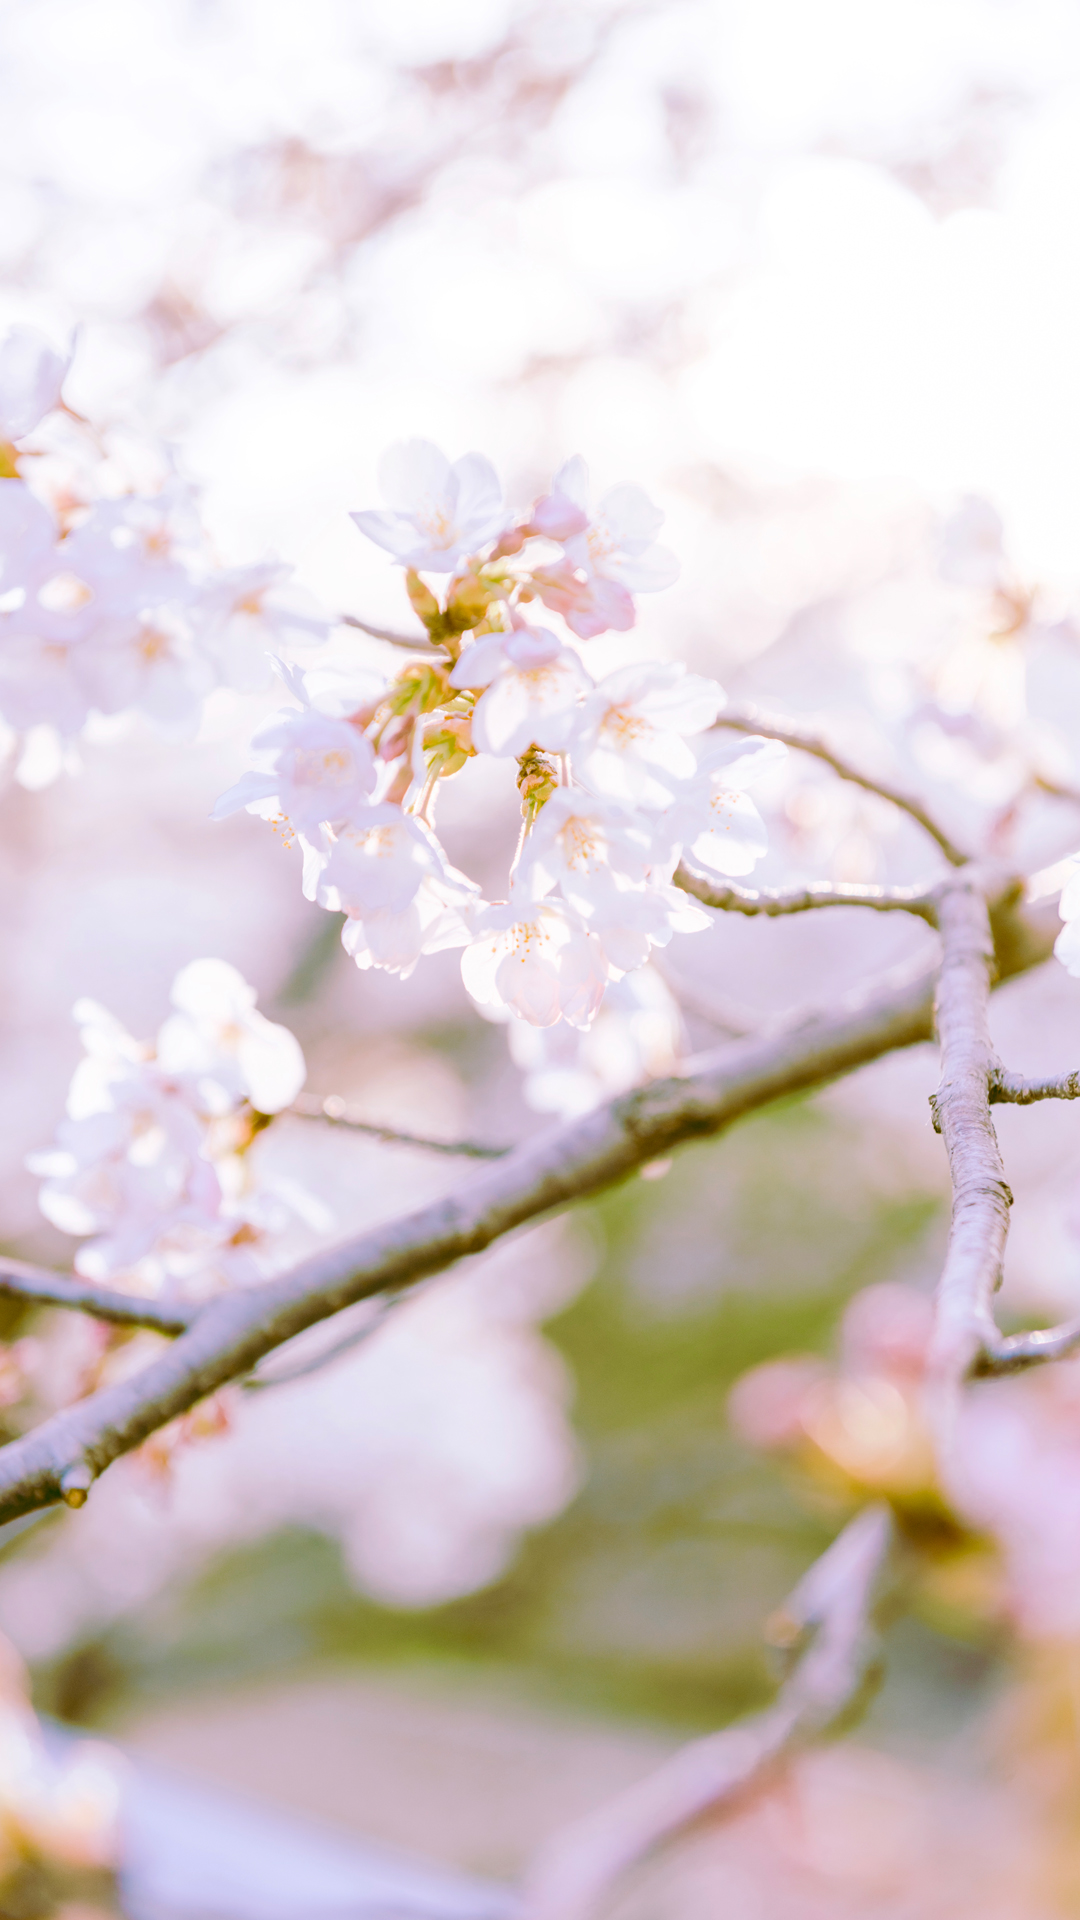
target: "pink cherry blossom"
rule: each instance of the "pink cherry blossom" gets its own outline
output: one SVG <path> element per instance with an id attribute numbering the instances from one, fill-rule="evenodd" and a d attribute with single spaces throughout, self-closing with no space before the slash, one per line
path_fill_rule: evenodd
<path id="1" fill-rule="evenodd" d="M 573 730 L 582 698 L 594 684 L 577 654 L 546 629 L 518 625 L 510 633 L 485 636 L 466 648 L 450 676 L 452 686 L 485 689 L 472 716 L 472 740 L 479 750 L 499 757 L 520 756 L 533 744 L 550 752 L 564 751 Z"/>
<path id="2" fill-rule="evenodd" d="M 450 572 L 462 558 L 494 539 L 506 521 L 502 490 L 492 463 L 478 453 L 469 453 L 451 464 L 437 447 L 424 440 L 410 440 L 389 448 L 380 462 L 378 478 L 390 511 L 357 511 L 350 515 L 362 532 L 403 564 L 421 571 Z"/>
<path id="3" fill-rule="evenodd" d="M 551 494 L 537 504 L 532 519 L 533 530 L 559 540 L 571 565 L 590 579 L 613 581 L 632 592 L 659 590 L 670 585 L 678 575 L 678 563 L 669 551 L 654 542 L 665 517 L 640 486 L 628 482 L 607 491 L 594 511 L 589 510 L 587 466 L 581 456 L 574 456 L 556 473 Z"/>
<path id="4" fill-rule="evenodd" d="M 630 591 L 619 582 L 596 575 L 588 576 L 576 570 L 566 557 L 551 567 L 535 567 L 530 577 L 544 605 L 564 618 L 570 628 L 580 639 L 591 639 L 606 631 L 629 631 L 636 623 L 636 609 Z"/>

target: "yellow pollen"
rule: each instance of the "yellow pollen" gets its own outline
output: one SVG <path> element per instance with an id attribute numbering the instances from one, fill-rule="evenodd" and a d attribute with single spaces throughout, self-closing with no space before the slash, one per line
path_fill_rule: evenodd
<path id="1" fill-rule="evenodd" d="M 137 651 L 148 664 L 169 656 L 171 649 L 169 637 L 158 629 L 146 627 L 142 629 L 137 645 Z"/>
<path id="2" fill-rule="evenodd" d="M 295 765 L 295 776 L 299 782 L 309 782 L 317 785 L 328 779 L 337 784 L 343 784 L 348 777 L 350 762 L 347 753 L 339 747 L 330 749 L 297 751 Z"/>
<path id="3" fill-rule="evenodd" d="M 588 820 L 578 816 L 572 816 L 566 822 L 559 835 L 559 839 L 567 866 L 580 870 L 586 870 L 598 857 L 599 837 Z"/>
<path id="4" fill-rule="evenodd" d="M 650 723 L 631 709 L 616 705 L 609 708 L 602 723 L 602 733 L 617 750 L 626 750 L 637 740 L 648 737 L 652 731 Z"/>

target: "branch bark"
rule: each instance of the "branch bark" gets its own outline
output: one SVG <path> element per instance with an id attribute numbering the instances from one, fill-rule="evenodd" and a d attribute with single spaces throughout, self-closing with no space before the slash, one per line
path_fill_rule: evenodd
<path id="1" fill-rule="evenodd" d="M 934 1011 L 943 1060 L 941 1082 L 932 1102 L 935 1128 L 942 1133 L 949 1159 L 953 1199 L 948 1249 L 936 1296 L 935 1323 L 928 1364 L 928 1386 L 939 1439 L 947 1445 L 958 1392 L 985 1352 L 992 1352 L 1001 1338 L 990 1304 L 1001 1280 L 1012 1199 L 990 1113 L 990 1088 L 997 1066 L 989 1031 L 988 1011 L 995 956 L 988 904 L 979 873 L 969 867 L 942 889 L 938 908 L 943 953 Z"/>
<path id="2" fill-rule="evenodd" d="M 141 1297 L 99 1285 L 77 1276 L 57 1273 L 0 1256 L 0 1296 L 38 1305 L 49 1305 L 86 1312 L 97 1318 L 116 1325 L 148 1328 L 169 1335 L 178 1335 L 191 1326 L 202 1305 Z"/>
<path id="3" fill-rule="evenodd" d="M 890 784 L 865 775 L 813 733 L 798 728 L 787 722 L 775 723 L 752 708 L 724 710 L 715 725 L 776 740 L 795 750 L 801 751 L 821 760 L 842 778 L 886 800 L 909 815 L 934 841 L 950 864 L 959 868 L 968 862 L 970 856 L 958 847 L 932 817 L 919 799 Z"/>
<path id="4" fill-rule="evenodd" d="M 863 887 L 841 883 L 836 885 L 814 884 L 804 888 L 787 890 L 749 889 L 730 884 L 716 884 L 692 872 L 681 862 L 673 876 L 674 884 L 710 908 L 749 915 L 782 916 L 830 906 L 864 907 L 879 911 L 905 911 L 923 919 L 934 927 L 937 923 L 936 899 L 933 890 L 898 888 Z"/>
<path id="5" fill-rule="evenodd" d="M 873 1600 L 893 1536 L 889 1508 L 878 1504 L 857 1515 L 813 1566 L 782 1609 L 784 1624 L 805 1647 L 773 1705 L 751 1719 L 687 1745 L 648 1777 L 556 1837 L 539 1858 L 525 1893 L 523 1920 L 590 1920 L 604 1894 L 627 1870 L 702 1817 L 731 1808 L 768 1780 L 778 1765 L 807 1742 L 825 1736 L 854 1709 L 869 1688 L 878 1644 L 870 1622 Z"/>
<path id="6" fill-rule="evenodd" d="M 350 614 L 339 615 L 340 622 L 373 637 L 408 651 L 421 654 L 433 654 L 440 658 L 448 658 L 444 650 L 436 647 L 426 635 L 414 638 L 395 630 L 380 627 Z"/>
<path id="7" fill-rule="evenodd" d="M 314 1323 L 365 1297 L 399 1290 L 485 1249 L 513 1229 L 612 1185 L 686 1140 L 711 1136 L 778 1097 L 820 1086 L 883 1054 L 931 1038 L 934 968 L 897 983 L 851 997 L 826 1013 L 803 1016 L 789 1026 L 733 1043 L 702 1059 L 682 1077 L 653 1082 L 607 1103 L 574 1123 L 547 1131 L 461 1182 L 454 1193 L 410 1215 L 322 1251 L 259 1287 L 222 1295 L 209 1302 L 171 1348 L 138 1374 L 91 1395 L 0 1450 L 0 1522 L 64 1498 L 65 1475 L 99 1475 L 113 1460 Z M 1019 971 L 1049 956 L 1057 928 L 1056 915 L 1020 915 L 1007 888 L 998 908 L 1003 973 Z"/>
<path id="8" fill-rule="evenodd" d="M 300 1117 L 318 1120 L 370 1136 L 386 1144 L 399 1145 L 434 1153 L 482 1159 L 498 1159 L 511 1149 L 470 1141 L 447 1141 L 427 1136 L 419 1136 L 403 1130 L 364 1120 L 349 1111 L 347 1104 L 341 1097 L 332 1095 L 324 1098 L 314 1095 L 300 1094 L 287 1111 Z"/>
<path id="9" fill-rule="evenodd" d="M 991 1077 L 989 1093 L 990 1102 L 1026 1105 L 1049 1099 L 1071 1100 L 1080 1098 L 1080 1070 L 1059 1077 L 1040 1081 L 1028 1081 L 999 1067 L 995 1067 Z"/>

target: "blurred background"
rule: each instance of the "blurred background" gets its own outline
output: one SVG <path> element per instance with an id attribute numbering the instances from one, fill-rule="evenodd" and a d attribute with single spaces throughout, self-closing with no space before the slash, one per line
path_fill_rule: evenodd
<path id="1" fill-rule="evenodd" d="M 77 346 L 66 397 L 96 423 L 171 446 L 226 566 L 278 556 L 331 612 L 406 626 L 399 573 L 354 530 L 385 444 L 413 433 L 494 458 L 519 509 L 578 451 L 601 487 L 633 478 L 662 505 L 683 574 L 610 656 L 683 658 L 743 699 L 819 722 L 886 773 L 921 782 L 952 829 L 1037 868 L 1079 842 L 1080 607 L 1080 15 L 1069 0 L 549 0 L 0 0 L 0 326 L 27 322 Z M 895 1433 L 921 1310 L 943 1247 L 946 1168 L 927 1116 L 935 1058 L 924 1048 L 777 1110 L 418 1292 L 365 1343 L 297 1379 L 227 1396 L 202 1430 L 116 1465 L 86 1506 L 0 1539 L 0 1627 L 31 1667 L 37 1705 L 157 1761 L 442 1865 L 511 1882 L 539 1842 L 675 1746 L 770 1697 L 761 1625 L 866 1490 L 886 1487 L 942 1545 L 856 1742 L 807 1760 L 783 1794 L 673 1851 L 626 1899 L 640 1916 L 984 1915 L 1020 1920 L 1080 1911 L 1076 1831 L 1080 1506 L 1072 1493 L 1033 1544 L 1017 1486 L 977 1491 L 959 1519 Z M 451 952 L 425 961 L 408 983 L 356 970 L 298 887 L 297 860 L 254 818 L 208 821 L 272 695 L 216 692 L 194 743 L 110 723 L 81 744 L 81 770 L 0 796 L 0 1235 L 9 1253 L 65 1264 L 71 1245 L 42 1221 L 23 1155 L 51 1139 L 79 1048 L 69 1008 L 88 993 L 141 1036 L 158 1028 L 176 969 L 205 953 L 231 960 L 305 1046 L 310 1091 L 341 1096 L 372 1122 L 502 1146 L 537 1126 L 501 1029 L 475 1017 Z M 933 951 L 928 932 L 849 914 L 719 926 L 663 957 L 676 1051 L 693 1052 Z M 1035 1110 L 1000 1126 L 1017 1202 L 1006 1309 L 1024 1319 L 1080 1309 L 1080 1115 Z M 797 755 L 767 797 L 773 845 L 763 877 L 918 880 L 935 869 L 915 827 Z M 286 1118 L 259 1143 L 269 1178 L 300 1180 L 341 1235 L 453 1186 L 460 1163 Z M 999 996 L 1000 1046 L 1023 1072 L 1059 1067 L 1080 1038 L 1076 984 L 1046 969 Z M 493 886 L 515 838 L 510 775 L 487 761 L 451 788 L 440 824 L 457 863 Z M 994 1389 L 1021 1439 L 990 1438 L 1008 1464 L 1054 1455 L 1061 1485 L 1080 1484 L 1078 1388 Z M 93 1366 L 93 1330 L 4 1310 L 4 1337 L 42 1340 L 57 1404 Z M 989 574 L 968 580 L 947 564 L 950 516 L 973 495 L 1005 529 Z M 321 658 L 386 664 L 390 650 L 337 626 Z"/>

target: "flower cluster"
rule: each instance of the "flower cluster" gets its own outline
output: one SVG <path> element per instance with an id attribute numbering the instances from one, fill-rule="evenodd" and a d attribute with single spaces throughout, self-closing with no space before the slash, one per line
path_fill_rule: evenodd
<path id="1" fill-rule="evenodd" d="M 101 1281 L 119 1275 L 147 1292 L 195 1289 L 258 1277 L 258 1242 L 285 1224 L 297 1195 L 261 1192 L 245 1153 L 266 1119 L 291 1104 L 305 1081 L 305 1059 L 292 1033 L 257 1012 L 255 991 L 224 961 L 205 958 L 183 968 L 172 985 L 172 1011 L 152 1045 L 138 1043 L 105 1009 L 86 999 L 74 1008 L 86 1054 L 75 1071 L 56 1146 L 29 1157 L 30 1170 L 45 1176 L 39 1203 L 47 1218 L 64 1233 L 86 1237 L 74 1264 L 85 1277 Z"/>
<path id="2" fill-rule="evenodd" d="M 390 684 L 330 713 L 301 673 L 281 669 L 298 705 L 276 713 L 253 738 L 254 765 L 217 804 L 218 818 L 244 806 L 303 843 L 305 894 L 325 908 L 346 913 L 343 942 L 359 966 L 409 973 L 423 954 L 461 946 L 464 985 L 482 1009 L 539 1027 L 591 1028 L 609 985 L 640 969 L 677 932 L 705 928 L 709 917 L 671 882 L 680 858 L 709 873 L 744 876 L 766 850 L 765 827 L 747 791 L 785 752 L 765 739 L 703 741 L 724 703 L 721 687 L 674 664 L 638 662 L 595 677 L 581 643 L 635 624 L 635 593 L 669 585 L 676 562 L 655 540 L 662 516 L 638 486 L 616 486 L 592 508 L 584 462 L 572 458 L 522 519 L 509 516 L 495 470 L 477 453 L 450 464 L 434 445 L 416 440 L 390 450 L 381 467 L 387 510 L 354 514 L 360 529 L 404 566 L 408 599 L 427 631 L 427 643 Z M 437 788 L 480 754 L 516 762 L 523 823 L 504 901 L 488 901 L 447 859 L 433 828 Z M 558 625 L 532 618 L 538 604 Z"/>
<path id="3" fill-rule="evenodd" d="M 67 365 L 36 332 L 17 328 L 0 343 L 0 715 L 8 731 L 7 747 L 30 736 L 31 758 L 41 765 L 44 734 L 53 750 L 44 757 L 52 772 L 58 768 L 64 745 L 81 733 L 92 716 L 137 713 L 182 738 L 196 731 L 206 695 L 222 683 L 245 691 L 265 683 L 267 646 L 309 646 L 325 640 L 329 623 L 307 594 L 290 581 L 290 568 L 271 563 L 225 571 L 215 565 L 189 489 L 175 477 L 157 494 L 86 499 L 68 476 L 50 489 L 39 479 L 48 451 L 33 439 L 44 422 L 76 419 L 60 398 Z"/>

